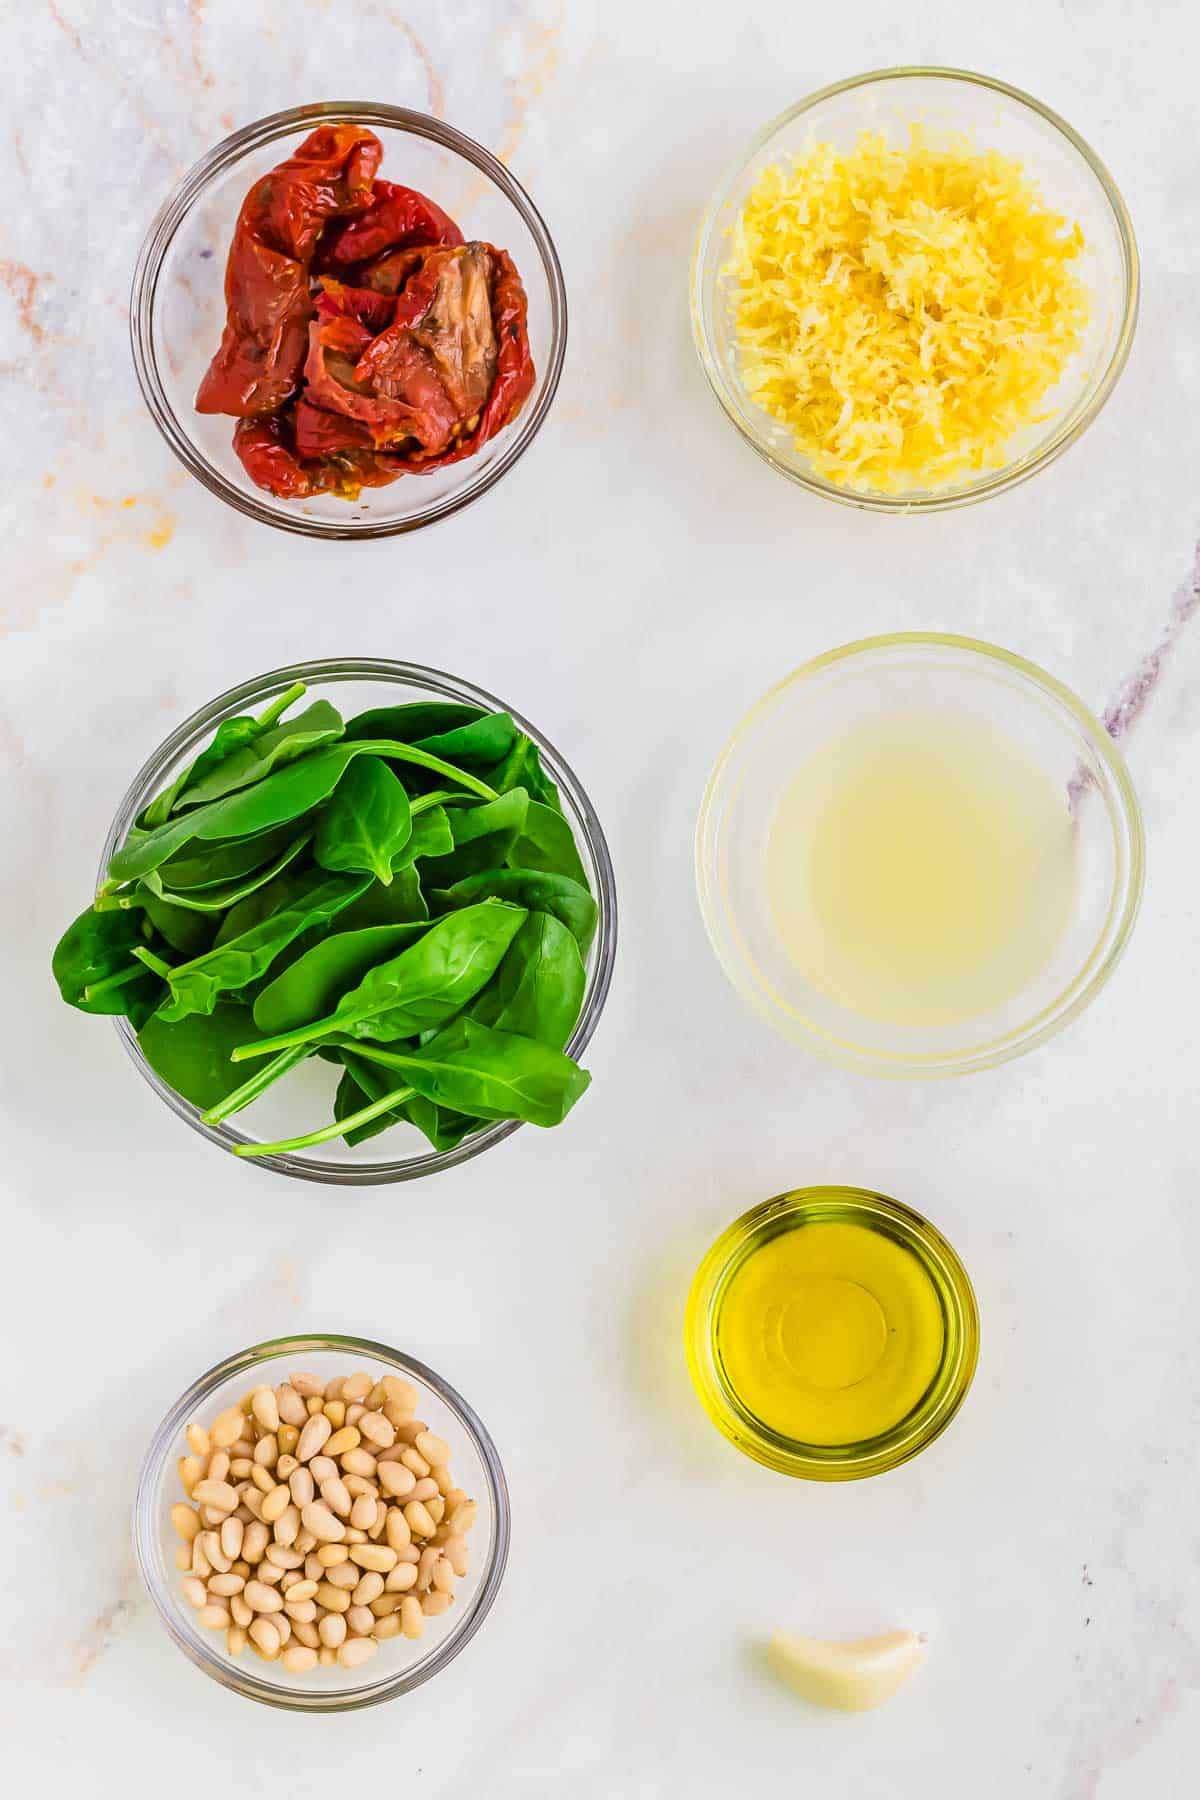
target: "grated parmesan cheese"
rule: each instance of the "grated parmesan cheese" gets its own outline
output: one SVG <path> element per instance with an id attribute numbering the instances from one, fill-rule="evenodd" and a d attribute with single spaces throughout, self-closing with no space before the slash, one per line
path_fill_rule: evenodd
<path id="1" fill-rule="evenodd" d="M 866 131 L 848 154 L 823 144 L 761 173 L 734 228 L 730 276 L 741 374 L 748 397 L 784 426 L 820 476 L 839 485 L 894 492 L 942 486 L 1005 464 L 1014 434 L 1051 416 L 1044 404 L 1085 337 L 1088 293 L 1074 266 L 1084 246 L 1081 228 L 1048 209 L 1022 164 L 959 138 L 935 148 L 915 125 L 907 147 L 889 147 L 881 134 Z"/>

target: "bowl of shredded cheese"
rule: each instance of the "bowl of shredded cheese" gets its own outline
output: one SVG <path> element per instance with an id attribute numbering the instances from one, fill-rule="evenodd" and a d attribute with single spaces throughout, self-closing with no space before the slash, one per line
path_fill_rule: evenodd
<path id="1" fill-rule="evenodd" d="M 767 126 L 720 184 L 700 226 L 691 271 L 691 313 L 697 350 L 715 395 L 740 432 L 771 465 L 808 490 L 844 503 L 887 511 L 934 510 L 976 501 L 1015 485 L 1055 459 L 1096 417 L 1124 368 L 1136 323 L 1139 279 L 1134 231 L 1119 191 L 1101 160 L 1066 122 L 1030 96 L 989 77 L 951 69 L 897 68 L 855 77 L 802 100 Z"/>

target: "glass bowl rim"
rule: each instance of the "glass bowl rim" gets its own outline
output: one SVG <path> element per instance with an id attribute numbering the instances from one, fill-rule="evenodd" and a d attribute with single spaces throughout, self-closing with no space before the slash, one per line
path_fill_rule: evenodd
<path id="1" fill-rule="evenodd" d="M 1033 662 L 996 644 L 959 634 L 915 631 L 873 635 L 839 646 L 804 662 L 772 685 L 741 717 L 717 758 L 706 785 L 697 821 L 694 845 L 695 880 L 704 927 L 720 965 L 740 996 L 775 1028 L 838 1065 L 874 1075 L 901 1079 L 942 1078 L 994 1067 L 1038 1047 L 1076 1018 L 1105 986 L 1125 950 L 1140 908 L 1145 876 L 1145 837 L 1140 805 L 1123 756 L 1103 724 L 1068 686 Z M 1124 847 L 1128 865 L 1122 871 L 1120 854 L 1101 943 L 1111 936 L 1104 954 L 1065 1006 L 1061 995 L 1043 1007 L 1027 1026 L 1010 1029 L 998 1039 L 932 1060 L 889 1055 L 816 1030 L 800 1019 L 784 1031 L 776 1009 L 745 981 L 741 967 L 726 948 L 708 844 L 727 769 L 747 736 L 792 688 L 839 663 L 900 647 L 959 651 L 1002 666 L 1041 693 L 1072 719 L 1111 778 L 1118 814 L 1129 842 Z M 1119 917 L 1110 925 L 1116 899 L 1120 899 Z M 1095 946 L 1080 972 L 1086 971 L 1096 955 Z M 1078 972 L 1064 992 L 1069 994 L 1079 980 Z"/>
<path id="2" fill-rule="evenodd" d="M 228 713 L 293 684 L 365 680 L 415 687 L 494 711 L 505 710 L 549 759 L 555 776 L 570 798 L 572 830 L 577 828 L 595 862 L 598 912 L 594 964 L 581 1014 L 565 1050 L 578 1060 L 593 1036 L 609 992 L 615 964 L 618 918 L 616 882 L 610 852 L 595 809 L 574 771 L 549 739 L 519 712 L 488 691 L 439 669 L 387 659 L 350 657 L 307 661 L 271 670 L 228 689 L 188 715 L 148 757 L 127 788 L 108 831 L 97 872 L 97 888 L 103 883 L 111 856 L 154 791 L 173 758 Z M 430 1151 L 404 1160 L 342 1165 L 289 1153 L 245 1159 L 256 1166 L 293 1177 L 342 1186 L 382 1185 L 437 1173 L 473 1159 L 522 1128 L 519 1120 L 493 1122 L 449 1151 Z M 247 1140 L 227 1122 L 216 1126 L 205 1125 L 198 1110 L 165 1083 L 144 1057 L 128 1019 L 117 1015 L 112 1022 L 125 1050 L 143 1078 L 172 1111 L 200 1135 L 224 1150 Z"/>
<path id="3" fill-rule="evenodd" d="M 875 1190 L 833 1183 L 786 1190 L 739 1215 L 711 1244 L 698 1265 L 688 1295 L 685 1320 L 685 1348 L 690 1376 L 704 1409 L 722 1435 L 753 1460 L 788 1476 L 825 1482 L 856 1480 L 890 1472 L 923 1451 L 946 1430 L 966 1398 L 977 1368 L 980 1339 L 978 1303 L 970 1277 L 956 1250 L 932 1223 L 913 1208 Z M 937 1270 L 939 1294 L 949 1292 L 955 1306 L 956 1340 L 944 1342 L 942 1361 L 926 1395 L 937 1390 L 933 1405 L 920 1411 L 907 1435 L 894 1442 L 899 1427 L 853 1447 L 854 1456 L 831 1460 L 828 1447 L 814 1447 L 755 1426 L 735 1407 L 716 1373 L 713 1350 L 714 1304 L 730 1275 L 776 1220 L 804 1221 L 817 1207 L 839 1205 L 852 1222 L 877 1230 L 883 1221 L 899 1229 L 925 1272 Z"/>
<path id="4" fill-rule="evenodd" d="M 196 161 L 171 190 L 151 221 L 137 257 L 130 292 L 130 350 L 139 387 L 150 415 L 174 455 L 207 490 L 248 517 L 281 530 L 325 540 L 371 540 L 399 535 L 449 517 L 487 492 L 513 466 L 537 434 L 555 397 L 565 358 L 568 322 L 565 284 L 558 254 L 545 220 L 522 184 L 492 152 L 447 122 L 416 110 L 365 101 L 311 102 L 263 116 L 230 133 Z M 509 440 L 474 481 L 405 518 L 373 521 L 326 520 L 274 509 L 231 483 L 202 455 L 168 397 L 156 358 L 154 325 L 159 283 L 168 251 L 191 208 L 215 178 L 233 167 L 249 152 L 311 125 L 343 121 L 374 125 L 418 136 L 451 150 L 478 169 L 511 203 L 535 241 L 550 295 L 551 328 L 543 386 L 534 403 L 516 421 Z"/>
<path id="5" fill-rule="evenodd" d="M 810 493 L 857 509 L 897 514 L 929 513 L 974 504 L 1019 485 L 1053 462 L 1081 436 L 1106 404 L 1128 360 L 1138 318 L 1140 291 L 1140 260 L 1132 221 L 1121 192 L 1103 160 L 1065 118 L 1021 88 L 986 74 L 951 66 L 899 65 L 871 70 L 825 86 L 777 114 L 760 129 L 722 173 L 701 218 L 694 242 L 689 280 L 689 298 L 693 343 L 712 393 L 740 436 L 770 467 Z M 1034 452 L 995 471 L 971 486 L 906 495 L 844 488 L 782 462 L 746 424 L 735 406 L 705 325 L 703 263 L 722 208 L 749 164 L 782 129 L 827 101 L 864 86 L 903 79 L 937 79 L 992 91 L 1018 103 L 1052 126 L 1080 156 L 1104 194 L 1117 229 L 1125 277 L 1122 319 L 1108 363 L 1084 403 L 1068 415 Z"/>
<path id="6" fill-rule="evenodd" d="M 135 1558 L 144 1584 L 171 1639 L 196 1667 L 229 1689 L 251 1699 L 286 1710 L 321 1712 L 354 1710 L 386 1701 L 415 1689 L 449 1664 L 474 1637 L 495 1601 L 507 1564 L 511 1533 L 511 1504 L 506 1478 L 495 1443 L 475 1411 L 450 1383 L 416 1358 L 375 1341 L 341 1334 L 307 1333 L 264 1340 L 223 1360 L 198 1377 L 170 1408 L 153 1433 L 139 1472 L 132 1518 Z M 239 1664 L 188 1635 L 179 1624 L 173 1594 L 164 1591 L 157 1578 L 152 1547 L 161 1544 L 161 1528 L 157 1516 L 156 1488 L 188 1422 L 222 1384 L 278 1356 L 306 1354 L 333 1351 L 383 1362 L 428 1387 L 451 1412 L 475 1448 L 484 1469 L 493 1518 L 492 1552 L 462 1627 L 452 1631 L 416 1669 L 402 1670 L 353 1692 L 288 1688 L 264 1681 Z"/>

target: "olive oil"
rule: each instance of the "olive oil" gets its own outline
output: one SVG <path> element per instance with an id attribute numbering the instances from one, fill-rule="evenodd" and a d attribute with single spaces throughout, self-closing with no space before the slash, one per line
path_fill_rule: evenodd
<path id="1" fill-rule="evenodd" d="M 818 1446 L 852 1445 L 884 1435 L 915 1409 L 932 1384 L 943 1361 L 945 1333 L 938 1291 L 916 1255 L 881 1231 L 847 1221 L 801 1223 L 761 1242 L 734 1271 L 721 1297 L 714 1324 L 716 1354 L 723 1380 L 741 1405 L 763 1425 L 787 1439 Z"/>
<path id="2" fill-rule="evenodd" d="M 844 732 L 803 764 L 781 797 L 769 832 L 766 853 L 767 896 L 775 929 L 785 952 L 817 990 L 861 1016 L 905 1027 L 958 1022 L 999 1008 L 1019 994 L 1051 959 L 1071 915 L 1076 879 L 1076 846 L 1065 777 L 1059 784 L 1023 748 L 987 721 L 967 715 L 901 714 Z"/>

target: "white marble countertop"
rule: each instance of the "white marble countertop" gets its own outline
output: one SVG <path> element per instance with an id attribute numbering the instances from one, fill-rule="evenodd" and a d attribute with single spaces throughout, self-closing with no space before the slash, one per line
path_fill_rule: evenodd
<path id="1" fill-rule="evenodd" d="M 1160 0 L 1137 17 L 1123 0 L 948 0 L 824 9 L 760 0 L 745 15 L 684 0 L 191 0 L 49 0 L 7 12 L 0 35 L 8 186 L 0 261 L 0 364 L 5 382 L 3 668 L 4 1169 L 0 1386 L 0 1751 L 6 1792 L 97 1796 L 398 1791 L 443 1800 L 641 1800 L 789 1789 L 837 1800 L 1145 1800 L 1194 1796 L 1200 1753 L 1200 1363 L 1196 972 L 1200 965 L 1200 625 L 1181 627 L 1196 576 L 1200 241 L 1195 130 L 1200 23 L 1185 0 Z M 562 1132 L 523 1131 L 497 1152 L 424 1186 L 333 1193 L 240 1167 L 182 1128 L 135 1077 L 107 1027 L 62 1008 L 49 979 L 50 946 L 87 891 L 104 828 L 132 770 L 184 712 L 246 675 L 299 658 L 360 652 L 425 661 L 474 678 L 535 718 L 573 761 L 607 825 L 624 909 L 617 981 L 589 1056 L 595 1086 Z M 693 895 L 690 837 L 704 775 L 734 720 L 773 678 L 831 644 L 890 628 L 940 627 L 996 639 L 1046 665 L 1101 708 L 1159 644 L 1176 607 L 1180 627 L 1127 747 L 1149 830 L 1146 904 L 1127 960 L 1092 1010 L 1049 1048 L 992 1074 L 935 1086 L 880 1085 L 806 1061 L 742 1010 L 707 949 Z M 760 121 L 811 88 L 874 64 L 952 62 L 1002 75 L 1052 103 L 1099 148 L 1125 191 L 1145 257 L 1142 320 L 1127 373 L 1100 421 L 1052 471 L 988 505 L 922 520 L 879 518 L 809 500 L 759 464 L 716 411 L 691 352 L 682 285 L 694 222 L 718 171 Z M 562 252 L 573 311 L 566 377 L 543 435 L 505 484 L 458 519 L 411 539 L 353 548 L 290 540 L 223 509 L 176 466 L 140 405 L 126 349 L 126 286 L 144 225 L 182 169 L 234 124 L 295 101 L 349 94 L 434 109 L 502 152 L 543 208 Z M 440 1367 L 480 1409 L 504 1455 L 514 1500 L 513 1558 L 495 1612 L 454 1668 L 407 1700 L 362 1714 L 305 1720 L 250 1705 L 202 1678 L 169 1643 L 132 1568 L 128 1505 L 148 1432 L 198 1371 L 259 1336 L 322 1327 L 383 1337 Z M 960 1418 L 933 1450 L 891 1476 L 843 1488 L 790 1482 L 746 1462 L 709 1427 L 687 1389 L 679 1328 L 688 1276 L 705 1245 L 739 1211 L 782 1188 L 829 1179 L 877 1186 L 928 1213 L 958 1247 L 977 1285 L 985 1336 L 978 1379 Z M 811 1712 L 759 1673 L 754 1647 L 776 1624 L 831 1637 L 907 1625 L 930 1632 L 928 1667 L 892 1706 L 860 1719 Z"/>

